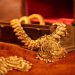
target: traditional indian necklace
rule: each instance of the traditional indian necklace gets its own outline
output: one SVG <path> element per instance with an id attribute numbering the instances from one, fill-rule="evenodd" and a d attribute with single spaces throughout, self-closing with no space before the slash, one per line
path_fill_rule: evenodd
<path id="1" fill-rule="evenodd" d="M 23 29 L 23 27 L 21 25 L 22 21 L 24 24 L 31 24 L 31 21 L 29 21 L 33 18 L 38 18 L 40 22 L 40 25 L 45 25 L 45 22 L 42 16 L 38 14 L 32 14 L 34 15 L 26 16 L 25 16 L 19 19 L 15 19 L 10 22 L 10 24 L 14 30 L 12 31 L 14 31 L 16 36 L 17 36 L 17 38 L 21 40 L 22 43 L 24 43 L 24 46 L 31 50 L 38 49 L 37 54 L 37 58 L 39 58 L 39 59 L 44 61 L 47 62 L 52 62 L 56 61 L 61 58 L 64 57 L 67 52 L 63 46 L 62 48 L 62 44 L 61 46 L 60 42 L 62 36 L 65 37 L 65 35 L 67 32 L 66 25 L 62 23 L 54 23 L 51 25 L 55 26 L 56 24 L 57 27 L 55 31 L 51 34 L 47 35 L 45 35 L 41 37 L 36 40 L 31 39 Z"/>

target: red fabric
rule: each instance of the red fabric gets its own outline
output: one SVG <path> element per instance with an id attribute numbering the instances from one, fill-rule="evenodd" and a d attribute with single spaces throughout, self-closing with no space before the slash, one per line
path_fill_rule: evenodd
<path id="1" fill-rule="evenodd" d="M 46 19 L 45 21 L 49 23 L 60 22 L 64 23 L 68 25 L 72 25 L 73 21 L 73 19 L 63 18 L 58 18 L 56 19 Z"/>
<path id="2" fill-rule="evenodd" d="M 72 24 L 74 20 L 73 19 L 65 18 L 54 18 L 56 19 L 52 18 L 54 19 L 45 19 L 46 24 L 47 23 L 51 23 L 60 22 L 64 23 L 68 25 L 72 25 Z M 36 19 L 33 19 L 34 22 L 40 22 Z"/>
<path id="3" fill-rule="evenodd" d="M 27 0 L 28 6 L 28 14 L 31 15 L 29 14 L 34 14 L 35 13 L 40 14 L 46 18 L 73 18 L 73 0 Z"/>
<path id="4" fill-rule="evenodd" d="M 56 62 L 52 63 L 48 63 L 48 64 L 44 62 L 37 59 L 35 59 L 36 55 L 36 52 L 30 51 L 26 49 L 24 49 L 19 46 L 11 44 L 0 42 L 0 56 L 2 56 L 6 57 L 11 55 L 15 55 L 20 56 L 29 61 L 33 64 L 32 69 L 28 72 L 22 72 L 14 70 L 13 71 L 9 71 L 6 75 L 75 75 L 75 51 L 72 52 L 66 55 L 67 56 L 63 58 Z"/>
<path id="5" fill-rule="evenodd" d="M 28 10 L 28 15 L 35 14 L 35 13 L 38 14 L 42 15 L 46 20 L 46 22 L 50 23 L 59 22 L 63 22 L 69 25 L 71 25 L 73 21 L 73 0 L 27 0 L 27 7 L 28 5 L 27 10 L 28 8 L 27 12 Z"/>

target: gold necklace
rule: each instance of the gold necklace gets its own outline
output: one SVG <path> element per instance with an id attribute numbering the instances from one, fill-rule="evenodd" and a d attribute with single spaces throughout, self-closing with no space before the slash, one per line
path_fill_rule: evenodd
<path id="1" fill-rule="evenodd" d="M 65 48 L 62 47 L 60 43 L 60 40 L 63 35 L 65 37 L 66 32 L 67 34 L 66 25 L 62 23 L 55 23 L 51 24 L 54 25 L 52 26 L 57 25 L 57 27 L 55 31 L 51 34 L 49 35 L 45 35 L 41 37 L 36 40 L 32 40 L 26 33 L 23 29 L 22 25 L 21 27 L 21 22 L 24 21 L 24 23 L 29 24 L 30 24 L 30 20 L 32 20 L 34 18 L 38 18 L 38 19 L 43 21 L 39 21 L 42 23 L 39 23 L 45 25 L 45 24 L 44 20 L 42 16 L 37 14 L 34 14 L 27 17 L 24 17 L 20 19 L 15 19 L 10 22 L 10 23 L 12 27 L 13 28 L 14 28 L 15 35 L 19 36 L 18 37 L 18 39 L 20 39 L 23 44 L 24 42 L 24 46 L 28 48 L 28 49 L 35 50 L 33 49 L 38 49 L 37 54 L 37 58 L 39 58 L 39 59 L 44 61 L 47 62 L 52 62 L 56 61 L 61 58 L 64 57 L 67 52 L 65 49 Z"/>

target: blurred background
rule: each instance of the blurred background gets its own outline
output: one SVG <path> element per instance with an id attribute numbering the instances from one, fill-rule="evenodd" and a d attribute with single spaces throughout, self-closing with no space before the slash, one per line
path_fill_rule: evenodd
<path id="1" fill-rule="evenodd" d="M 25 15 L 29 15 L 35 13 L 41 14 L 43 17 L 51 19 L 49 18 L 73 18 L 73 0 L 0 0 L 0 21 L 9 21 L 14 18 L 17 18 Z"/>

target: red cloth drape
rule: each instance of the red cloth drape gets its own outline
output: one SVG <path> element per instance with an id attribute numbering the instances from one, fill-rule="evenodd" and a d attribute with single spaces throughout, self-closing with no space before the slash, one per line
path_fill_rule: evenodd
<path id="1" fill-rule="evenodd" d="M 27 0 L 28 5 L 27 3 L 28 7 L 27 6 L 28 11 L 29 16 L 30 14 L 34 14 L 35 13 L 40 14 L 45 18 L 73 18 L 73 0 Z"/>
<path id="2" fill-rule="evenodd" d="M 19 57 L 20 56 L 29 61 L 33 64 L 32 69 L 28 72 L 22 72 L 14 70 L 8 72 L 6 75 L 75 75 L 75 51 L 72 52 L 66 55 L 66 57 L 59 60 L 59 61 L 52 63 L 48 63 L 48 64 L 44 62 L 37 59 L 35 59 L 36 55 L 36 52 L 31 51 L 26 49 L 24 49 L 19 46 L 11 44 L 0 42 L 0 56 L 2 56 L 6 57 L 12 55 L 17 55 Z"/>

